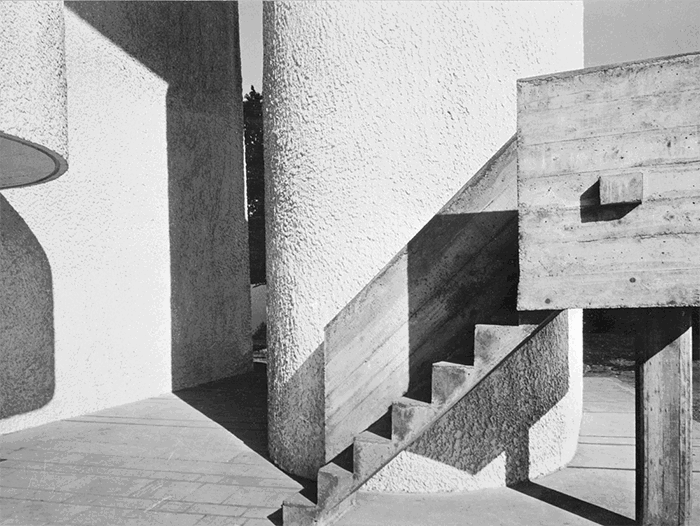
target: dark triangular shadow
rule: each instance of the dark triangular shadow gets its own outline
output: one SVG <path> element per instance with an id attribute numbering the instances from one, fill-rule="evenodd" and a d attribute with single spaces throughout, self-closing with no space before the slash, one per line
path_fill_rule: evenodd
<path id="1" fill-rule="evenodd" d="M 637 524 L 634 520 L 596 505 L 579 499 L 564 493 L 540 485 L 529 481 L 512 486 L 512 489 L 546 503 L 579 516 L 600 525 L 607 526 L 626 526 Z"/>

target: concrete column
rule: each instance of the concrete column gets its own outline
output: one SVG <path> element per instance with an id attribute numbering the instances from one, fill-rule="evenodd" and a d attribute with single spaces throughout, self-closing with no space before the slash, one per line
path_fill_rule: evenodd
<path id="1" fill-rule="evenodd" d="M 61 175 L 67 170 L 67 108 L 63 2 L 17 2 L 0 2 L 0 70 L 2 74 L 0 78 L 0 173 L 0 188 L 16 187 L 48 181 Z"/>
<path id="2" fill-rule="evenodd" d="M 323 453 L 323 370 L 320 358 L 324 326 L 516 130 L 516 78 L 583 67 L 583 15 L 581 1 L 555 3 L 485 2 L 266 2 L 264 9 L 264 73 L 266 149 L 269 359 L 269 430 L 271 455 L 282 467 L 302 476 L 314 477 Z"/>

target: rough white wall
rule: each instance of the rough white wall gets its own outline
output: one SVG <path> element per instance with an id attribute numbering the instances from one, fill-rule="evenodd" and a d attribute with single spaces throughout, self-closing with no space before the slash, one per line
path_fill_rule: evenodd
<path id="1" fill-rule="evenodd" d="M 64 29 L 63 2 L 12 2 L 0 2 L 0 70 L 2 74 L 0 82 L 0 132 L 43 146 L 57 155 L 56 160 L 62 164 L 61 173 L 65 172 L 65 160 L 67 156 L 67 125 L 66 78 L 64 48 Z M 0 174 L 0 187 L 4 178 L 12 174 Z M 33 182 L 31 177 L 26 182 Z"/>
<path id="2" fill-rule="evenodd" d="M 583 324 L 581 309 L 565 311 L 504 362 L 418 440 L 388 464 L 363 486 L 364 491 L 420 493 L 462 491 L 504 486 L 543 476 L 563 468 L 575 455 L 582 415 L 583 377 Z"/>
<path id="3" fill-rule="evenodd" d="M 314 352 L 322 341 L 324 325 L 515 131 L 515 79 L 542 72 L 577 68 L 582 66 L 582 2 L 562 2 L 271 2 L 264 5 L 265 68 L 264 73 L 267 186 L 270 380 L 270 447 L 274 459 L 292 472 L 312 477 L 322 455 L 314 449 L 321 441 L 322 373 Z"/>
<path id="4" fill-rule="evenodd" d="M 515 80 L 520 77 L 582 67 L 582 4 L 577 2 L 277 2 L 264 5 L 264 72 L 267 188 L 269 323 L 270 447 L 273 458 L 287 470 L 313 477 L 322 457 L 322 369 L 318 359 L 325 325 L 470 176 L 515 132 Z"/>
<path id="5" fill-rule="evenodd" d="M 49 184 L 3 192 L 44 250 L 51 269 L 55 333 L 55 394 L 44 407 L 0 421 L 0 434 L 170 391 L 173 382 L 188 386 L 245 371 L 252 365 L 248 264 L 242 165 L 242 127 L 235 5 L 217 3 L 207 16 L 208 4 L 93 2 L 78 2 L 65 10 L 70 168 L 65 176 Z M 209 83 L 212 70 L 226 82 L 223 89 L 214 81 L 202 87 L 200 99 L 177 83 L 175 69 L 185 77 Z M 221 20 L 202 44 L 201 16 Z M 223 57 L 226 68 L 213 69 L 201 56 Z M 185 328 L 173 332 L 174 318 Z M 174 372 L 173 356 L 180 360 L 181 367 Z M 199 362 L 199 366 L 187 368 L 188 362 Z M 214 50 L 235 52 L 213 55 Z"/>
<path id="6" fill-rule="evenodd" d="M 53 278 L 56 388 L 53 399 L 41 409 L 0 422 L 0 429 L 6 432 L 150 396 L 170 389 L 170 303 L 165 96 L 168 84 L 67 9 L 66 14 L 66 50 L 69 96 L 68 114 L 70 146 L 73 154 L 69 171 L 64 177 L 45 185 L 3 192 L 36 236 L 47 255 Z"/>

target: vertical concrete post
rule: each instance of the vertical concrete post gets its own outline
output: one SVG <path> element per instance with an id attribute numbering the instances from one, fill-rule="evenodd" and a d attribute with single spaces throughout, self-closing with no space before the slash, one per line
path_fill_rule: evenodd
<path id="1" fill-rule="evenodd" d="M 685 526 L 691 524 L 692 436 L 691 309 L 674 308 L 644 309 L 642 331 L 639 338 L 638 351 L 636 427 L 636 493 L 637 523 L 644 526 Z"/>
<path id="2" fill-rule="evenodd" d="M 284 468 L 301 476 L 314 477 L 323 457 L 323 327 L 397 252 L 515 131 L 515 80 L 520 77 L 582 67 L 582 3 L 575 1 L 540 4 L 513 2 L 269 2 L 264 5 L 264 67 L 269 351 L 269 432 L 271 456 Z"/>

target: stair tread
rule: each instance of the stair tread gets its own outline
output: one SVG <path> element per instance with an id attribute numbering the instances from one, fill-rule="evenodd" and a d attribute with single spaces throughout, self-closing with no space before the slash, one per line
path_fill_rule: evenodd
<path id="1" fill-rule="evenodd" d="M 500 329 L 507 332 L 510 328 L 514 332 L 525 329 L 532 330 L 538 326 L 538 324 L 519 324 L 515 325 L 497 324 L 487 324 L 476 324 L 475 327 L 478 328 L 489 328 Z"/>
<path id="2" fill-rule="evenodd" d="M 292 507 L 313 509 L 317 507 L 316 504 L 311 501 L 300 493 L 295 493 L 284 499 L 283 506 Z"/>
<path id="3" fill-rule="evenodd" d="M 323 466 L 319 469 L 319 473 L 322 473 L 340 477 L 346 474 L 351 474 L 351 472 L 335 463 L 331 462 Z"/>
<path id="4" fill-rule="evenodd" d="M 366 443 L 374 443 L 383 445 L 387 445 L 391 444 L 391 440 L 385 437 L 376 434 L 370 431 L 365 431 L 355 436 L 355 441 L 365 442 Z"/>
<path id="5" fill-rule="evenodd" d="M 443 361 L 433 363 L 433 367 L 444 368 L 451 368 L 456 369 L 469 370 L 473 369 L 473 365 L 460 364 L 455 362 Z"/>
<path id="6" fill-rule="evenodd" d="M 394 401 L 393 405 L 403 408 L 429 408 L 433 405 L 431 403 L 406 397 L 400 397 Z"/>

